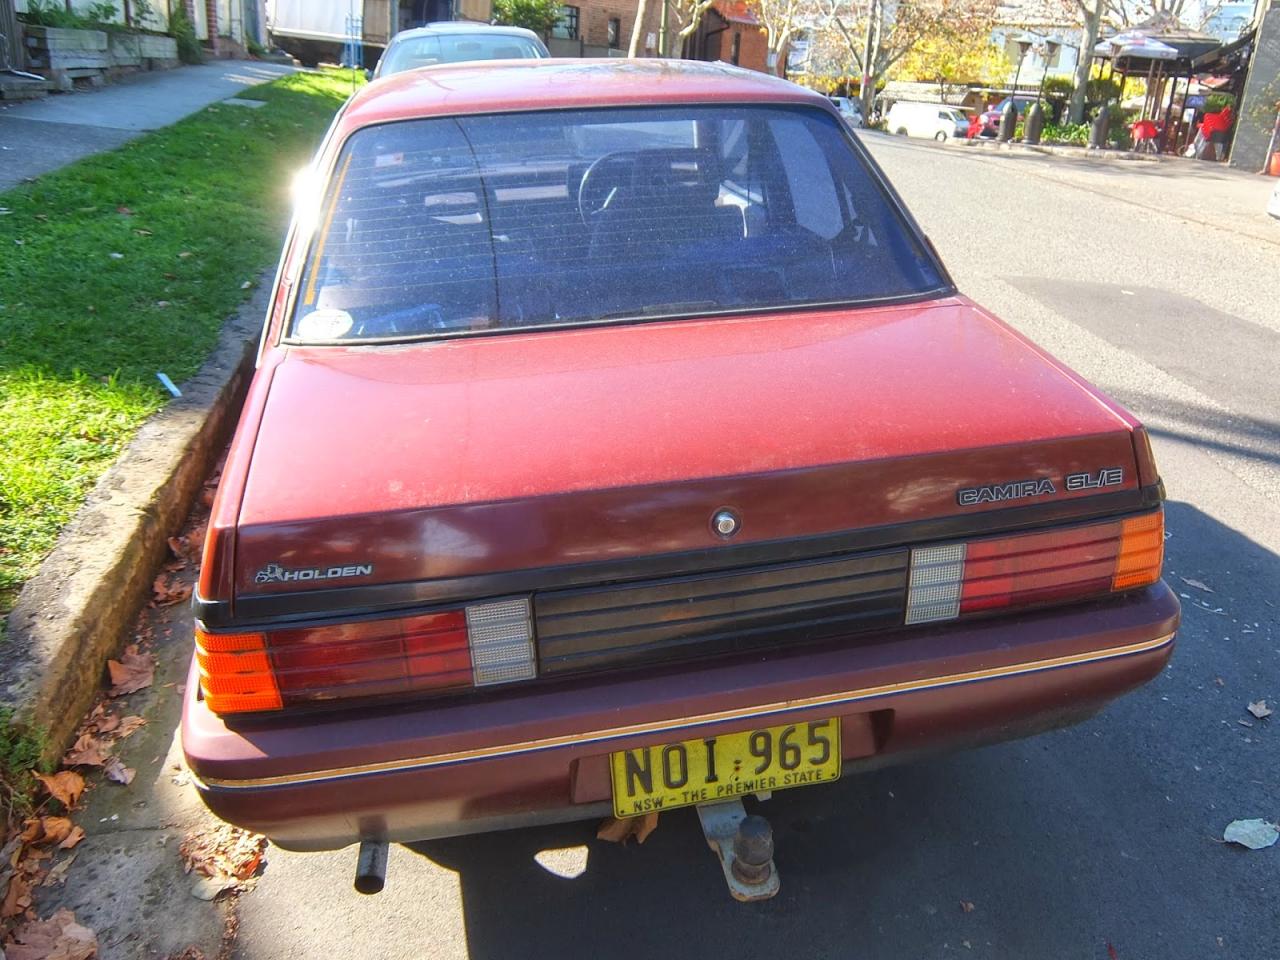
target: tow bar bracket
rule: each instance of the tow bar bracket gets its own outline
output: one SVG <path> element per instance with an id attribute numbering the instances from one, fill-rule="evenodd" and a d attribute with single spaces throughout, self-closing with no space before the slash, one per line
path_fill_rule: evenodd
<path id="1" fill-rule="evenodd" d="M 773 898 L 780 890 L 780 879 L 773 861 L 773 841 L 771 827 L 764 817 L 747 815 L 740 798 L 716 803 L 700 805 L 696 808 L 708 846 L 717 853 L 730 894 L 739 901 L 748 902 Z"/>

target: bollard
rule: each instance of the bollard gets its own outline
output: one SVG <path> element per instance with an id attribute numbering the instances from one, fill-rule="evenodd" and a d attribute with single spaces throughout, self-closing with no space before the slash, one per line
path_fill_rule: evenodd
<path id="1" fill-rule="evenodd" d="M 1088 146 L 1092 149 L 1102 149 L 1106 143 L 1110 112 L 1108 103 L 1104 103 L 1099 109 L 1091 124 Z"/>
<path id="2" fill-rule="evenodd" d="M 1038 100 L 1028 111 L 1025 119 L 1023 141 L 1026 144 L 1034 145 L 1039 144 L 1044 126 L 1044 112 Z"/>
<path id="3" fill-rule="evenodd" d="M 1011 97 L 1002 111 L 999 125 L 998 140 L 1003 143 L 1007 143 L 1013 138 L 1017 123 L 1017 114 L 1016 101 Z"/>

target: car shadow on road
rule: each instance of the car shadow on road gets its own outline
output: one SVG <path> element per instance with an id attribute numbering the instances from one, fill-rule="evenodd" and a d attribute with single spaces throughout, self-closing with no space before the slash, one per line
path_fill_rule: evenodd
<path id="1" fill-rule="evenodd" d="M 768 817 L 774 829 L 782 892 L 773 900 L 745 905 L 730 899 L 718 862 L 706 844 L 693 809 L 665 812 L 656 832 L 642 845 L 621 846 L 596 840 L 593 822 L 415 844 L 412 849 L 459 873 L 470 958 L 529 956 L 605 956 L 618 958 L 672 956 L 806 957 L 844 955 L 847 945 L 876 935 L 877 925 L 891 914 L 918 912 L 929 942 L 961 944 L 966 919 L 959 887 L 950 902 L 924 907 L 916 897 L 899 898 L 918 869 L 933 875 L 926 863 L 931 846 L 951 843 L 956 824 L 939 817 L 937 798 L 954 792 L 957 781 L 974 777 L 951 760 L 854 777 L 827 787 L 779 793 L 764 804 L 748 798 L 747 807 Z M 586 869 L 574 879 L 555 875 L 534 859 L 541 851 L 583 846 L 575 861 Z"/>
<path id="2" fill-rule="evenodd" d="M 1280 931 L 1246 920 L 1272 909 L 1247 857 L 1215 841 L 1229 818 L 1272 812 L 1280 741 L 1242 712 L 1245 705 L 1280 684 L 1280 614 L 1263 585 L 1280 583 L 1280 556 L 1184 502 L 1168 502 L 1167 578 L 1184 598 L 1184 622 L 1173 664 L 1160 677 L 1081 725 L 1028 739 L 844 778 L 834 785 L 779 792 L 767 802 L 746 801 L 773 824 L 782 890 L 777 899 L 748 905 L 731 900 L 692 809 L 669 811 L 645 845 L 623 847 L 596 840 L 591 822 L 418 843 L 409 848 L 458 874 L 470 958 L 609 956 L 862 957 L 906 958 L 985 952 L 988 956 L 1053 958 L 1122 956 L 1203 957 L 1227 947 L 1231 956 L 1280 956 Z M 535 859 L 554 850 L 550 870 Z"/>

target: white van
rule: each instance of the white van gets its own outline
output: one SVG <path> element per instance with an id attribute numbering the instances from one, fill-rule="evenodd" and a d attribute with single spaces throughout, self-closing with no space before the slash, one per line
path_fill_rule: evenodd
<path id="1" fill-rule="evenodd" d="M 966 138 L 968 129 L 968 118 L 959 110 L 944 104 L 901 101 L 893 104 L 887 116 L 887 131 L 893 134 L 934 139 L 943 142 L 951 137 Z"/>

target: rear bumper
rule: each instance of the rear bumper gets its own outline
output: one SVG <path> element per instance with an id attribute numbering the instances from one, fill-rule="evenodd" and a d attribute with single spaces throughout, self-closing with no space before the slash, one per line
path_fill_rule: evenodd
<path id="1" fill-rule="evenodd" d="M 599 677 L 509 692 L 503 697 L 238 722 L 234 730 L 207 709 L 189 683 L 183 722 L 183 747 L 203 798 L 216 815 L 268 836 L 287 849 L 336 849 L 366 837 L 407 841 L 605 814 L 611 807 L 607 757 L 611 751 L 767 725 L 839 716 L 846 769 L 878 765 L 920 754 L 1020 736 L 1087 717 L 1112 699 L 1154 678 L 1170 657 L 1179 617 L 1178 602 L 1167 586 L 1161 584 L 1098 604 L 909 631 L 877 643 L 829 644 L 728 663 L 690 664 L 607 680 Z"/>

